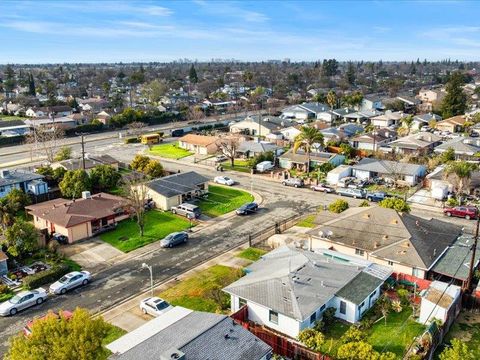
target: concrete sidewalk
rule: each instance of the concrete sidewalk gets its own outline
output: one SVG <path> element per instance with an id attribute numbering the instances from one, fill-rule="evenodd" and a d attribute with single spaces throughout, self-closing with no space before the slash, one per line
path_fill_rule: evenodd
<path id="1" fill-rule="evenodd" d="M 140 301 L 146 297 L 150 296 L 150 288 L 120 304 L 114 308 L 98 314 L 104 318 L 108 322 L 129 332 L 137 328 L 153 318 L 151 316 L 143 314 L 139 307 Z M 215 265 L 222 265 L 231 267 L 242 268 L 250 264 L 252 262 L 235 256 L 239 251 L 248 247 L 248 245 L 241 245 L 190 270 L 185 272 L 154 287 L 154 296 L 168 289 L 180 281 L 193 276 L 197 273 Z M 148 270 L 144 276 L 148 276 Z"/>

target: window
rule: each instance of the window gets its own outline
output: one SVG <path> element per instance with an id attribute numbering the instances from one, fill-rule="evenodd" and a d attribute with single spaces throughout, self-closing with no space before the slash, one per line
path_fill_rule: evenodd
<path id="1" fill-rule="evenodd" d="M 269 313 L 269 321 L 275 324 L 278 324 L 278 313 L 274 311 L 270 310 Z"/>
<path id="2" fill-rule="evenodd" d="M 315 311 L 310 317 L 310 323 L 313 324 L 316 320 L 316 315 L 317 315 Z"/>
<path id="3" fill-rule="evenodd" d="M 370 300 L 376 295 L 376 291 L 374 291 L 369 297 Z"/>
<path id="4" fill-rule="evenodd" d="M 413 267 L 415 268 L 412 268 L 412 275 L 418 277 L 419 277 L 420 273 L 420 272 L 417 268 Z"/>
<path id="5" fill-rule="evenodd" d="M 389 266 L 393 266 L 393 262 L 392 261 L 388 261 L 388 264 Z"/>
<path id="6" fill-rule="evenodd" d="M 340 301 L 340 313 L 342 314 L 346 314 L 346 302 L 342 301 Z"/>
<path id="7" fill-rule="evenodd" d="M 247 304 L 247 301 L 245 299 L 241 298 L 239 298 L 239 306 L 240 308 Z"/>
<path id="8" fill-rule="evenodd" d="M 323 307 L 320 308 L 320 312 L 321 311 L 325 310 L 326 306 L 325 304 L 321 306 Z"/>
<path id="9" fill-rule="evenodd" d="M 364 250 L 363 250 L 356 248 L 355 250 L 355 254 L 357 255 L 364 256 Z"/>

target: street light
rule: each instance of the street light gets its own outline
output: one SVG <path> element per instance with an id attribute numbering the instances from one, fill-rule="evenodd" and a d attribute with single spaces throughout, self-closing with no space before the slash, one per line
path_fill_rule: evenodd
<path id="1" fill-rule="evenodd" d="M 142 263 L 142 269 L 145 268 L 147 268 L 149 270 L 150 274 L 150 281 L 151 287 L 150 291 L 152 298 L 153 296 L 153 274 L 152 267 L 145 263 Z"/>

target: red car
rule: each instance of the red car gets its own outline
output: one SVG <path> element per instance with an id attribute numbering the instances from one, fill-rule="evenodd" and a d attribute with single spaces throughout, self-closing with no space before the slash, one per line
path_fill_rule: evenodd
<path id="1" fill-rule="evenodd" d="M 48 312 L 47 314 L 39 318 L 34 319 L 27 322 L 27 323 L 23 329 L 23 332 L 25 336 L 30 336 L 32 333 L 32 326 L 37 320 L 44 319 L 48 317 L 53 317 L 57 319 L 60 319 L 60 314 L 59 314 L 55 312 Z M 71 318 L 73 314 L 69 311 L 61 311 L 61 316 L 67 320 Z"/>
<path id="2" fill-rule="evenodd" d="M 445 208 L 443 211 L 446 216 L 449 216 L 462 217 L 468 220 L 472 219 L 476 219 L 478 216 L 478 210 L 476 207 L 472 206 L 456 206 L 458 207 L 449 208 Z"/>

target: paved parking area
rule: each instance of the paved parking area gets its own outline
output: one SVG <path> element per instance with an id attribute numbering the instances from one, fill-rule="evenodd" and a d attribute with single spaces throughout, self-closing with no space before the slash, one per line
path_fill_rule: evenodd
<path id="1" fill-rule="evenodd" d="M 85 270 L 93 271 L 101 267 L 104 267 L 106 263 L 110 262 L 119 256 L 124 255 L 124 253 L 109 244 L 104 242 L 97 238 L 94 238 L 87 241 L 69 245 L 61 248 L 59 251 L 76 262 Z"/>

